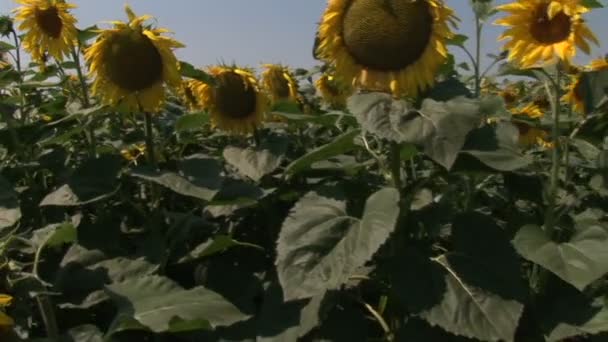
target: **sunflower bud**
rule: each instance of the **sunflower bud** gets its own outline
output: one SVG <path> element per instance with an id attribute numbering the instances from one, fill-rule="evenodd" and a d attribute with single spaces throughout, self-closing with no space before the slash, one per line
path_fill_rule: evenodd
<path id="1" fill-rule="evenodd" d="M 8 16 L 1 16 L 0 19 L 0 34 L 4 37 L 5 37 L 9 36 L 12 31 L 13 33 L 13 19 Z"/>

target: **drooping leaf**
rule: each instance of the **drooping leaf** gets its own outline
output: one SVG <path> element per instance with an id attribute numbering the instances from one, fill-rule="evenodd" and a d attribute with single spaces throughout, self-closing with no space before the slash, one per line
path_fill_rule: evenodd
<path id="1" fill-rule="evenodd" d="M 226 147 L 223 152 L 223 156 L 227 162 L 233 166 L 241 173 L 255 181 L 259 181 L 264 176 L 273 172 L 281 164 L 287 143 L 286 139 L 280 139 L 277 137 L 267 139 L 272 140 L 264 143 L 258 148 L 247 147 L 249 148 Z"/>
<path id="2" fill-rule="evenodd" d="M 168 278 L 157 276 L 145 276 L 106 286 L 107 292 L 118 307 L 118 313 L 111 331 L 119 331 L 124 321 L 131 327 L 133 320 L 155 332 L 183 331 L 205 329 L 212 329 L 219 326 L 228 326 L 248 318 L 249 316 L 244 314 L 218 294 L 202 287 L 197 287 L 187 290 L 182 288 Z"/>
<path id="3" fill-rule="evenodd" d="M 495 170 L 502 171 L 514 171 L 526 167 L 532 163 L 532 159 L 528 156 L 521 153 L 517 144 L 519 134 L 517 128 L 513 125 L 509 123 L 499 123 L 495 127 L 487 125 L 472 131 L 467 138 L 465 145 L 461 153 L 469 155 L 475 158 L 487 166 Z"/>
<path id="4" fill-rule="evenodd" d="M 529 225 L 522 227 L 512 242 L 521 256 L 547 269 L 565 281 L 581 291 L 594 281 L 608 273 L 608 250 L 605 246 L 608 242 L 608 229 L 603 223 L 588 221 L 577 226 L 577 230 L 570 240 L 564 243 L 553 242 L 540 226 Z"/>
<path id="5" fill-rule="evenodd" d="M 41 201 L 40 206 L 76 206 L 93 203 L 107 198 L 113 195 L 117 189 L 117 177 L 121 169 L 121 157 L 116 155 L 102 155 L 101 157 L 94 159 L 87 160 L 78 168 L 74 172 L 67 182 L 56 190 L 49 194 Z"/>
<path id="6" fill-rule="evenodd" d="M 157 171 L 146 168 L 140 168 L 133 170 L 130 174 L 131 176 L 153 182 L 163 186 L 179 194 L 209 201 L 218 193 L 223 182 L 223 178 L 221 175 L 221 167 L 218 161 L 203 155 L 193 155 L 183 159 L 179 164 L 179 173 L 164 171 Z"/>
<path id="7" fill-rule="evenodd" d="M 353 130 L 336 137 L 332 142 L 313 150 L 294 161 L 286 167 L 285 174 L 291 175 L 296 174 L 308 168 L 316 162 L 328 159 L 332 157 L 346 153 L 353 150 L 356 146 L 353 141 L 356 136 L 360 134 L 361 130 Z"/>
<path id="8" fill-rule="evenodd" d="M 433 325 L 437 325 L 454 334 L 484 341 L 513 341 L 523 309 L 526 293 L 526 289 L 520 277 L 520 267 L 517 256 L 506 234 L 494 221 L 491 217 L 477 213 L 465 213 L 454 218 L 452 230 L 453 250 L 449 253 L 433 260 L 437 267 L 433 268 L 427 266 L 426 272 L 434 271 L 433 277 L 441 276 L 445 284 L 445 291 L 438 304 L 423 312 L 421 316 Z"/>
<path id="9" fill-rule="evenodd" d="M 443 268 L 442 272 L 446 285 L 446 291 L 440 304 L 424 312 L 419 315 L 432 325 L 437 325 L 449 332 L 458 335 L 485 341 L 514 341 L 516 331 L 524 306 L 517 298 L 504 298 L 504 294 L 493 293 L 490 289 L 478 285 L 497 284 L 501 280 L 500 269 L 496 268 L 489 268 L 482 263 L 478 264 L 469 258 L 463 257 L 455 254 L 435 258 L 435 262 Z"/>
<path id="10" fill-rule="evenodd" d="M 277 249 L 277 269 L 286 300 L 309 298 L 342 285 L 354 274 L 355 270 L 371 258 L 378 249 L 388 238 L 394 229 L 399 212 L 399 192 L 392 188 L 385 188 L 369 197 L 361 220 L 351 217 L 347 214 L 345 201 L 327 197 L 315 192 L 309 193 L 298 202 L 284 222 L 279 238 Z"/>
<path id="11" fill-rule="evenodd" d="M 4 177 L 0 176 L 0 232 L 5 228 L 12 226 L 20 220 L 21 216 L 21 211 L 20 206 L 18 200 L 18 196 L 14 189 Z"/>

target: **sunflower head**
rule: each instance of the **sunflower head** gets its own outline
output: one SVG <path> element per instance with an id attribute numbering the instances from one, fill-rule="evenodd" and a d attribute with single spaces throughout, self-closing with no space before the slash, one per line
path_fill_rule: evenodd
<path id="1" fill-rule="evenodd" d="M 591 71 L 599 71 L 608 70 L 608 55 L 607 57 L 595 59 L 590 62 L 587 68 Z"/>
<path id="2" fill-rule="evenodd" d="M 539 119 L 543 117 L 544 115 L 543 111 L 536 105 L 534 103 L 530 103 L 526 105 L 526 106 L 512 110 L 512 114 L 516 117 L 520 117 L 528 119 Z"/>
<path id="3" fill-rule="evenodd" d="M 547 139 L 549 135 L 547 131 L 541 129 L 524 122 L 513 122 L 518 129 L 519 133 L 519 139 L 518 141 L 520 146 L 524 147 L 539 146 L 545 148 L 549 148 L 554 145 Z"/>
<path id="4" fill-rule="evenodd" d="M 251 132 L 262 122 L 269 101 L 259 87 L 259 83 L 251 70 L 234 66 L 216 66 L 209 68 L 209 73 L 214 77 L 215 81 L 213 85 L 202 82 L 193 88 L 193 93 L 201 107 L 209 112 L 214 126 L 226 131 L 237 134 L 246 134 Z"/>
<path id="5" fill-rule="evenodd" d="M 583 89 L 583 80 L 582 75 L 578 75 L 571 77 L 571 82 L 566 93 L 562 98 L 562 100 L 572 105 L 574 110 L 579 113 L 584 114 L 586 113 L 585 104 L 585 95 Z"/>
<path id="6" fill-rule="evenodd" d="M 12 297 L 8 295 L 2 294 L 0 294 L 0 333 L 1 333 L 11 328 L 14 324 L 14 320 L 3 311 L 4 308 L 10 305 L 12 301 Z"/>
<path id="7" fill-rule="evenodd" d="M 269 96 L 272 102 L 275 103 L 281 101 L 299 101 L 298 86 L 297 82 L 295 78 L 288 68 L 282 65 L 274 64 L 264 64 L 263 67 L 262 77 L 261 81 L 263 88 Z"/>
<path id="8" fill-rule="evenodd" d="M 524 147 L 528 147 L 536 145 L 546 147 L 550 146 L 547 140 L 549 134 L 544 130 L 536 127 L 538 120 L 544 116 L 543 112 L 537 105 L 530 103 L 523 107 L 511 110 L 512 115 L 512 121 L 519 130 L 519 144 Z"/>
<path id="9" fill-rule="evenodd" d="M 324 60 L 336 67 L 336 76 L 344 82 L 351 83 L 367 90 L 391 92 L 395 96 L 417 96 L 418 92 L 431 86 L 434 82 L 436 72 L 447 59 L 446 40 L 453 35 L 447 24 L 454 19 L 452 10 L 446 7 L 443 0 L 415 0 L 411 1 L 395 0 L 330 0 L 319 25 L 317 54 Z"/>
<path id="10" fill-rule="evenodd" d="M 508 86 L 499 92 L 499 94 L 503 99 L 507 107 L 511 107 L 516 104 L 517 101 L 520 95 L 519 87 L 515 86 L 511 85 L 512 86 Z"/>
<path id="11" fill-rule="evenodd" d="M 60 61 L 66 56 L 69 55 L 74 44 L 77 40 L 77 32 L 75 24 L 78 20 L 68 11 L 77 6 L 58 0 L 16 0 L 21 6 L 14 10 L 16 14 L 15 20 L 19 23 L 19 30 L 24 31 L 23 48 L 31 54 L 34 61 L 43 64 L 46 60 L 46 53 Z"/>
<path id="12" fill-rule="evenodd" d="M 332 75 L 324 73 L 315 83 L 317 89 L 320 93 L 323 101 L 332 108 L 339 109 L 344 109 L 346 106 L 347 98 L 352 94 L 353 90 L 350 85 L 338 80 Z"/>
<path id="13" fill-rule="evenodd" d="M 181 78 L 178 61 L 173 52 L 174 48 L 184 47 L 182 44 L 171 38 L 163 35 L 167 30 L 143 25 L 151 16 L 136 16 L 127 5 L 126 10 L 129 19 L 128 22 L 113 21 L 114 28 L 102 30 L 97 40 L 85 53 L 85 58 L 90 65 L 90 71 L 94 78 L 93 93 L 100 97 L 104 103 L 115 106 L 120 105 L 128 111 L 133 112 L 141 111 L 156 112 L 161 108 L 165 100 L 164 85 L 178 88 L 181 84 Z"/>
<path id="14" fill-rule="evenodd" d="M 562 98 L 562 100 L 572 105 L 575 111 L 584 115 L 587 113 L 587 109 L 585 105 L 585 99 L 586 95 L 585 93 L 582 74 L 579 71 L 579 73 L 571 77 L 571 82 L 566 93 Z M 608 59 L 604 58 L 600 58 L 591 61 L 584 69 L 591 72 L 595 71 L 599 71 L 608 70 Z"/>
<path id="15" fill-rule="evenodd" d="M 588 40 L 598 44 L 598 40 L 582 19 L 582 15 L 588 12 L 588 8 L 581 4 L 580 0 L 517 0 L 511 3 L 497 7 L 508 14 L 509 15 L 496 21 L 498 25 L 510 27 L 500 36 L 499 40 L 510 39 L 505 45 L 505 49 L 509 50 L 508 61 L 514 61 L 524 68 L 546 65 L 560 59 L 570 64 L 575 55 L 577 46 L 586 53 L 590 53 L 590 48 Z"/>
<path id="16" fill-rule="evenodd" d="M 204 84 L 200 81 L 192 79 L 188 80 L 183 80 L 181 86 L 177 89 L 178 93 L 184 104 L 189 110 L 195 110 L 201 107 L 196 96 L 194 89 Z"/>

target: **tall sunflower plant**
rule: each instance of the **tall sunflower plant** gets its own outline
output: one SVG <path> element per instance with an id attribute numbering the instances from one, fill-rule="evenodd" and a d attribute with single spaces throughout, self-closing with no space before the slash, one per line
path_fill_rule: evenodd
<path id="1" fill-rule="evenodd" d="M 114 21 L 94 23 L 77 20 L 72 2 L 57 0 L 17 0 L 12 15 L 0 18 L 0 279 L 0 342 L 27 341 L 359 341 L 603 341 L 607 339 L 608 243 L 608 103 L 606 99 L 608 60 L 602 57 L 592 22 L 586 21 L 600 2 L 579 0 L 472 0 L 457 14 L 449 0 L 327 0 L 309 44 L 318 65 L 306 70 L 283 62 L 280 55 L 251 66 L 240 60 L 209 65 L 177 59 L 178 50 L 186 48 L 169 29 L 139 8 L 117 8 Z M 494 37 L 490 26 L 503 32 Z M 470 37 L 462 33 L 472 26 Z"/>

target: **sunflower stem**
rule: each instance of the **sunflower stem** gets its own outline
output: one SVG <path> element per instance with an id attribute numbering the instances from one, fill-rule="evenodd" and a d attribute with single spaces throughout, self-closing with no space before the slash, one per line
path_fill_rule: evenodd
<path id="1" fill-rule="evenodd" d="M 552 113 L 553 117 L 552 138 L 554 146 L 552 150 L 552 161 L 548 197 L 548 205 L 545 217 L 544 225 L 547 233 L 551 238 L 554 234 L 555 223 L 557 219 L 556 215 L 556 205 L 560 166 L 560 128 L 560 102 L 561 92 L 560 85 L 561 71 L 558 65 L 553 90 L 554 92 L 552 102 Z"/>
<path id="2" fill-rule="evenodd" d="M 152 116 L 150 112 L 144 112 L 145 130 L 145 136 L 146 148 L 148 159 L 149 165 L 155 169 L 157 169 L 157 162 L 155 157 L 155 153 L 153 135 L 152 120 Z"/>
<path id="3" fill-rule="evenodd" d="M 395 142 L 391 142 L 390 147 L 390 166 L 392 179 L 394 187 L 401 191 L 402 187 L 401 170 L 401 145 Z"/>
<path id="4" fill-rule="evenodd" d="M 79 55 L 74 46 L 72 46 L 72 56 L 76 67 L 77 75 L 79 80 L 80 86 L 82 92 L 83 108 L 90 108 L 90 102 L 86 80 L 84 75 L 80 61 Z M 88 143 L 89 141 L 90 154 L 93 158 L 97 156 L 97 143 L 94 128 L 94 119 L 91 117 L 87 124 L 87 134 L 86 132 Z"/>
<path id="5" fill-rule="evenodd" d="M 52 341 L 59 341 L 59 330 L 57 324 L 57 322 L 52 303 L 48 295 L 41 294 L 36 297 L 37 302 L 47 334 L 47 337 Z"/>
<path id="6" fill-rule="evenodd" d="M 475 13 L 476 35 L 476 51 L 474 67 L 475 77 L 475 96 L 479 98 L 481 87 L 481 76 L 480 72 L 481 66 L 480 64 L 481 60 L 481 41 L 482 29 L 483 25 L 476 10 Z"/>

